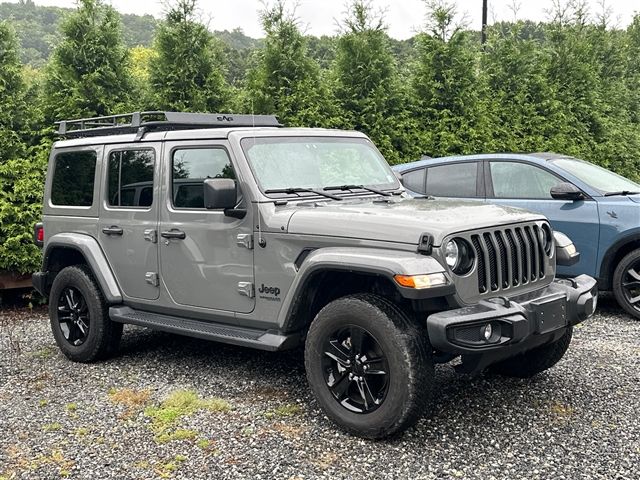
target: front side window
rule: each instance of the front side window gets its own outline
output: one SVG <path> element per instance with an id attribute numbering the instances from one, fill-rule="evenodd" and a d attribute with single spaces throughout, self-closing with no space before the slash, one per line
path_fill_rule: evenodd
<path id="1" fill-rule="evenodd" d="M 585 161 L 569 158 L 563 158 L 552 161 L 555 165 L 572 174 L 590 186 L 603 193 L 619 192 L 623 191 L 636 192 L 640 192 L 640 185 L 628 179 L 603 168 Z"/>
<path id="2" fill-rule="evenodd" d="M 491 176 L 495 198 L 549 199 L 553 199 L 550 193 L 550 189 L 563 181 L 553 174 L 533 165 L 515 162 L 491 162 Z"/>
<path id="3" fill-rule="evenodd" d="M 236 179 L 235 174 L 226 150 L 219 148 L 195 148 L 191 149 L 179 149 L 174 152 L 172 160 L 172 195 L 174 208 L 204 209 L 204 180 L 210 178 L 225 178 Z"/>
<path id="4" fill-rule="evenodd" d="M 477 181 L 478 163 L 456 163 L 431 167 L 427 170 L 426 189 L 426 194 L 434 196 L 447 197 L 451 197 L 472 198 L 477 196 Z"/>
<path id="5" fill-rule="evenodd" d="M 152 206 L 153 200 L 153 187 L 155 155 L 153 150 L 146 149 L 142 150 L 130 150 L 114 151 L 109 154 L 108 163 L 108 206 L 119 207 L 144 208 Z"/>
<path id="6" fill-rule="evenodd" d="M 293 188 L 302 188 L 322 190 L 323 188 L 348 185 L 360 185 L 391 189 L 399 187 L 397 179 L 382 156 L 368 140 L 359 138 L 313 137 L 275 137 L 271 138 L 247 138 L 242 141 L 242 147 L 257 181 L 264 192 L 275 190 Z"/>
<path id="7" fill-rule="evenodd" d="M 76 152 L 59 153 L 55 158 L 54 172 L 52 182 L 51 201 L 54 205 L 88 207 L 93 204 L 94 182 L 97 156 L 95 151 L 80 151 Z"/>

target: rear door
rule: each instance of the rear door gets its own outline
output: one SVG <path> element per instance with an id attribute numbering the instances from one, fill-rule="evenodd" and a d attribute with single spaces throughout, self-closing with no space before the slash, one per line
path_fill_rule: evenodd
<path id="1" fill-rule="evenodd" d="M 473 200 L 484 199 L 483 164 L 481 161 L 469 161 L 465 162 L 458 162 L 448 163 L 427 167 L 424 180 L 425 184 L 424 193 L 430 196 Z"/>
<path id="2" fill-rule="evenodd" d="M 545 215 L 550 221 L 554 229 L 568 235 L 574 243 L 581 254 L 581 260 L 575 265 L 570 267 L 558 266 L 558 273 L 563 276 L 576 275 L 583 273 L 595 275 L 600 229 L 597 202 L 589 198 L 577 201 L 556 200 L 551 197 L 550 191 L 553 186 L 566 181 L 552 172 L 537 165 L 522 161 L 508 160 L 492 160 L 487 162 L 486 170 L 487 202 L 522 208 Z"/>
<path id="3" fill-rule="evenodd" d="M 98 232 L 100 244 L 125 295 L 135 299 L 152 300 L 159 298 L 158 277 L 158 246 L 157 242 L 159 163 L 161 144 L 139 144 L 110 146 L 105 147 L 105 171 Z"/>

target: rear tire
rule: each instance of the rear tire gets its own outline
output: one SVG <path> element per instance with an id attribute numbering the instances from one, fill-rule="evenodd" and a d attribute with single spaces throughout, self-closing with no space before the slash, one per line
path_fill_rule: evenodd
<path id="1" fill-rule="evenodd" d="M 108 307 L 98 286 L 89 268 L 83 265 L 77 265 L 64 268 L 55 278 L 49 296 L 49 313 L 52 332 L 60 350 L 72 361 L 86 363 L 105 358 L 116 351 L 122 334 L 123 325 L 111 321 L 108 316 Z"/>
<path id="2" fill-rule="evenodd" d="M 625 311 L 636 319 L 640 319 L 640 248 L 626 255 L 618 264 L 614 272 L 613 279 L 613 292 L 617 302 Z"/>
<path id="3" fill-rule="evenodd" d="M 551 343 L 536 348 L 505 360 L 489 367 L 489 370 L 500 375 L 519 378 L 530 378 L 552 367 L 562 359 L 570 344 L 572 337 L 573 327 L 569 326 L 561 338 Z"/>
<path id="4" fill-rule="evenodd" d="M 312 323 L 306 339 L 305 354 L 305 365 L 309 384 L 320 406 L 331 420 L 351 434 L 370 439 L 379 439 L 397 434 L 414 425 L 433 401 L 434 367 L 426 330 L 411 322 L 403 312 L 384 298 L 368 294 L 358 294 L 340 298 L 326 305 L 318 314 Z"/>

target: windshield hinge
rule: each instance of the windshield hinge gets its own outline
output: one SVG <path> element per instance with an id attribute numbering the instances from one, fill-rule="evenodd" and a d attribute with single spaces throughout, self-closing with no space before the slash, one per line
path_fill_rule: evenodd
<path id="1" fill-rule="evenodd" d="M 253 249 L 253 235 L 251 234 L 238 234 L 237 237 L 237 245 L 245 248 L 250 250 Z"/>

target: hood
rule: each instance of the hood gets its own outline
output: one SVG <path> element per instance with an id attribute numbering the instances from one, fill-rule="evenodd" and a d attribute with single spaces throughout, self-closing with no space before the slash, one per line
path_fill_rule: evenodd
<path id="1" fill-rule="evenodd" d="M 473 201 L 465 201 L 441 199 L 418 199 L 398 198 L 387 203 L 367 200 L 318 203 L 314 208 L 298 208 L 290 218 L 288 225 L 288 233 L 355 238 L 413 244 L 417 244 L 422 234 L 427 233 L 433 236 L 435 246 L 441 245 L 444 237 L 452 233 L 541 219 L 546 219 L 541 215 L 531 213 L 525 210 Z"/>

